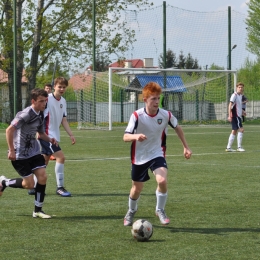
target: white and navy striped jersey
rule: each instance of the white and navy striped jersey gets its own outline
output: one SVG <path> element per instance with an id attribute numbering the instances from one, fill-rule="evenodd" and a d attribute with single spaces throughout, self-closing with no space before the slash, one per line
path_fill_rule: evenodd
<path id="1" fill-rule="evenodd" d="M 16 153 L 16 158 L 17 160 L 30 158 L 41 153 L 39 144 L 36 138 L 36 132 L 42 133 L 44 132 L 43 117 L 42 113 L 38 113 L 30 106 L 21 111 L 17 113 L 14 119 L 12 120 L 11 125 L 16 129 L 14 133 L 13 142 Z"/>
<path id="2" fill-rule="evenodd" d="M 54 93 L 50 93 L 48 96 L 48 100 L 46 105 L 46 109 L 44 110 L 45 126 L 45 131 L 47 135 L 51 138 L 55 138 L 59 143 L 60 141 L 60 127 L 63 117 L 67 117 L 67 108 L 66 101 L 62 96 L 58 101 L 53 94 Z"/>
<path id="3" fill-rule="evenodd" d="M 142 134 L 146 135 L 147 139 L 142 142 L 137 141 L 133 141 L 131 147 L 131 160 L 133 164 L 140 165 L 145 163 L 155 158 L 160 157 L 165 157 L 166 147 L 166 138 L 169 124 L 174 129 L 178 124 L 177 119 L 173 116 L 171 112 L 159 108 L 157 114 L 153 116 L 147 114 L 145 108 L 141 108 L 133 113 L 130 118 L 128 125 L 124 133 L 137 134 Z"/>
<path id="4" fill-rule="evenodd" d="M 242 117 L 242 95 L 237 93 L 238 92 L 234 92 L 231 96 L 230 101 L 231 102 L 233 103 L 232 108 L 232 117 Z"/>

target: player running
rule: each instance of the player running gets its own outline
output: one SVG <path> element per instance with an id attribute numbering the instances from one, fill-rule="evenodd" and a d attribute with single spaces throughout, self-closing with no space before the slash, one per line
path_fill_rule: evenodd
<path id="1" fill-rule="evenodd" d="M 165 212 L 165 208 L 167 197 L 167 171 L 168 173 L 167 164 L 165 159 L 166 145 L 166 139 L 168 127 L 169 126 L 173 128 L 180 139 L 184 149 L 184 156 L 187 160 L 191 157 L 192 153 L 187 143 L 182 129 L 178 124 L 177 120 L 170 111 L 159 108 L 160 95 L 162 90 L 158 84 L 154 82 L 150 82 L 143 88 L 143 99 L 145 103 L 145 107 L 134 112 L 131 116 L 123 138 L 124 142 L 132 142 L 131 149 L 131 155 L 132 169 L 131 173 L 132 181 L 132 187 L 130 191 L 128 204 L 129 208 L 124 218 L 124 226 L 132 226 L 134 216 L 138 208 L 138 201 L 145 182 L 150 179 L 148 172 L 149 168 L 153 173 L 157 183 L 156 196 L 157 200 L 155 213 L 159 217 L 161 224 L 166 225 L 170 223 L 170 221 Z"/>

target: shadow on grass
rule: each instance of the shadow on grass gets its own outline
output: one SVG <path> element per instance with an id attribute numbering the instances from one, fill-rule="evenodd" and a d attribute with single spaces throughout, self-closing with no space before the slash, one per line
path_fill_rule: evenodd
<path id="1" fill-rule="evenodd" d="M 155 226 L 153 227 L 169 229 L 170 232 L 177 233 L 192 233 L 203 234 L 207 234 L 224 235 L 228 233 L 240 233 L 244 232 L 253 233 L 260 233 L 260 228 L 176 228 L 168 226 Z"/>
<path id="2" fill-rule="evenodd" d="M 153 243 L 157 242 L 156 243 L 160 242 L 164 242 L 167 240 L 160 239 L 156 239 L 150 238 L 150 240 L 146 241 L 138 241 L 132 238 L 133 239 L 125 239 L 121 240 L 124 241 L 136 243 Z"/>

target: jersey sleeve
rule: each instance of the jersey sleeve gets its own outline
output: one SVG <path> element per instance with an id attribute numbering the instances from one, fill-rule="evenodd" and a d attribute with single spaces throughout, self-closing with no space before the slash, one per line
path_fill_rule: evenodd
<path id="1" fill-rule="evenodd" d="M 128 133 L 133 134 L 137 126 L 138 119 L 138 115 L 135 111 L 131 116 L 129 120 L 128 125 L 125 131 L 125 133 Z"/>
<path id="2" fill-rule="evenodd" d="M 168 114 L 169 112 L 169 125 L 173 128 L 177 127 L 178 123 L 178 121 L 176 117 L 174 116 L 173 115 L 169 110 Z"/>
<path id="3" fill-rule="evenodd" d="M 236 95 L 237 94 L 233 93 L 230 98 L 230 102 L 235 103 L 236 99 Z"/>
<path id="4" fill-rule="evenodd" d="M 21 128 L 23 124 L 25 124 L 29 119 L 29 118 L 28 114 L 24 113 L 22 112 L 24 111 L 19 111 L 21 112 L 18 112 L 13 120 L 12 119 L 11 125 L 15 127 L 17 129 Z"/>

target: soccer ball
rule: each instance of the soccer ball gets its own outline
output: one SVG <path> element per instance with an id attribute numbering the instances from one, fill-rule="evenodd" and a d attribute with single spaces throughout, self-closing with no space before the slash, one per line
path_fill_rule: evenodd
<path id="1" fill-rule="evenodd" d="M 133 237 L 138 241 L 145 242 L 143 241 L 148 241 L 151 237 L 153 233 L 153 228 L 152 224 L 148 221 L 144 219 L 140 219 L 136 221 L 135 221 L 132 226 L 131 232 Z"/>

